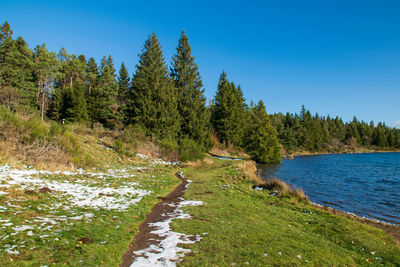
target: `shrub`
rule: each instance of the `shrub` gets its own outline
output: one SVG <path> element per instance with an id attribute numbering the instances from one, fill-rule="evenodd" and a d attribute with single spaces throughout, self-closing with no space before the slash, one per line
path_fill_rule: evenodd
<path id="1" fill-rule="evenodd" d="M 301 201 L 308 201 L 308 197 L 305 195 L 304 191 L 298 188 L 292 187 L 286 183 L 280 180 L 275 178 L 271 178 L 259 186 L 263 187 L 264 188 L 277 193 L 282 196 L 285 195 L 293 196 L 294 197 Z"/>
<path id="2" fill-rule="evenodd" d="M 257 168 L 255 162 L 250 160 L 244 160 L 240 162 L 239 161 L 238 167 L 239 169 L 242 173 L 244 178 L 252 182 L 252 183 L 257 185 L 262 183 L 264 180 L 260 177 L 257 174 Z"/>
<path id="3" fill-rule="evenodd" d="M 125 153 L 124 145 L 122 141 L 117 139 L 117 140 L 114 141 L 114 143 L 113 147 L 116 152 L 122 155 L 126 154 Z"/>
<path id="4" fill-rule="evenodd" d="M 164 139 L 159 142 L 160 143 L 161 153 L 163 158 L 167 160 L 174 161 L 179 160 L 179 147 L 176 141 L 171 139 Z"/>
<path id="5" fill-rule="evenodd" d="M 194 140 L 185 138 L 181 141 L 180 148 L 180 157 L 181 161 L 193 161 L 199 159 L 203 159 L 204 157 L 204 149 L 201 145 L 197 144 Z"/>

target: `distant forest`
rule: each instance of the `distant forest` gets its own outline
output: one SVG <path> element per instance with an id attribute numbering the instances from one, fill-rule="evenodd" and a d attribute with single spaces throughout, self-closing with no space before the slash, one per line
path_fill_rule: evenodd
<path id="1" fill-rule="evenodd" d="M 242 149 L 257 161 L 269 163 L 281 162 L 281 145 L 286 153 L 300 151 L 323 152 L 339 152 L 348 147 L 361 147 L 387 150 L 400 148 L 400 130 L 388 127 L 382 123 L 377 124 L 361 122 L 355 118 L 350 122 L 345 122 L 340 118 L 321 117 L 317 114 L 313 115 L 303 106 L 299 114 L 280 114 L 267 115 L 263 101 L 247 105 L 240 86 L 229 81 L 225 72 L 221 73 L 215 98 L 207 105 L 200 73 L 191 52 L 190 41 L 183 30 L 180 36 L 176 50 L 169 67 L 165 61 L 159 41 L 155 33 L 149 35 L 139 55 L 139 59 L 135 72 L 130 76 L 123 62 L 117 73 L 111 56 L 105 56 L 98 62 L 93 58 L 88 58 L 84 55 L 70 55 L 64 47 L 57 53 L 48 51 L 45 44 L 38 45 L 32 51 L 22 37 L 14 38 L 10 25 L 6 22 L 0 27 L 0 104 L 9 110 L 22 114 L 37 112 L 42 120 L 50 120 L 62 123 L 82 123 L 91 126 L 98 124 L 116 131 L 129 127 L 139 128 L 145 131 L 147 135 L 174 143 L 180 151 L 195 155 L 209 151 L 213 145 L 230 146 Z"/>

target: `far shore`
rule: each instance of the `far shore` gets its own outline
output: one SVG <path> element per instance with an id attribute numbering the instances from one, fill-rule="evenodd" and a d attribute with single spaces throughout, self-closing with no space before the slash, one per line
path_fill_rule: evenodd
<path id="1" fill-rule="evenodd" d="M 381 153 L 399 153 L 400 151 L 400 150 L 364 150 L 354 151 L 349 150 L 349 151 L 329 152 L 322 152 L 324 151 L 319 152 L 301 151 L 299 151 L 292 153 L 285 154 L 284 159 L 288 159 L 287 157 L 291 156 L 295 157 L 300 156 L 305 156 L 324 155 L 328 155 L 347 154 L 362 154 Z"/>

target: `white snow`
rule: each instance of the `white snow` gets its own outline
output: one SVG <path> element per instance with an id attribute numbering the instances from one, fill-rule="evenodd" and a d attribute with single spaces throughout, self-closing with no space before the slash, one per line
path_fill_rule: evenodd
<path id="1" fill-rule="evenodd" d="M 180 162 L 176 161 L 174 162 L 166 161 L 162 159 L 152 159 L 149 157 L 145 155 L 137 153 L 136 156 L 137 156 L 142 159 L 151 160 L 152 160 L 152 163 L 158 165 L 166 165 L 164 166 L 173 165 L 180 165 Z"/>
<path id="2" fill-rule="evenodd" d="M 156 245 L 151 245 L 147 248 L 134 252 L 135 258 L 134 262 L 133 262 L 130 267 L 153 266 L 176 266 L 176 264 L 185 253 L 191 252 L 191 250 L 179 247 L 178 244 L 191 244 L 200 241 L 201 239 L 200 235 L 192 236 L 172 231 L 170 225 L 173 219 L 188 219 L 192 217 L 188 214 L 185 213 L 180 209 L 185 206 L 198 206 L 203 204 L 203 202 L 191 200 L 192 201 L 185 201 L 179 202 L 174 211 L 168 215 L 168 219 L 163 221 L 151 224 L 149 225 L 157 228 L 153 231 L 151 233 L 158 235 L 161 239 L 160 243 Z"/>
<path id="3" fill-rule="evenodd" d="M 92 173 L 80 171 L 78 173 L 64 172 L 57 172 L 41 171 L 34 169 L 25 169 L 21 170 L 12 168 L 8 165 L 0 166 L 0 182 L 6 182 L 0 184 L 0 188 L 5 187 L 9 187 L 12 185 L 18 185 L 23 189 L 30 189 L 47 187 L 53 191 L 63 192 L 63 194 L 55 194 L 58 198 L 66 197 L 70 205 L 81 207 L 89 207 L 93 209 L 98 209 L 100 208 L 110 210 L 116 209 L 122 211 L 126 210 L 129 206 L 135 204 L 141 200 L 143 196 L 147 195 L 151 192 L 141 189 L 136 189 L 138 183 L 124 183 L 118 187 L 112 187 L 104 185 L 86 185 L 87 181 L 77 180 L 73 182 L 67 180 L 59 181 L 48 179 L 42 176 L 51 175 L 57 175 L 61 174 L 66 175 L 83 174 L 102 178 L 107 176 L 111 176 L 115 178 L 127 178 L 130 174 L 125 171 L 121 171 L 121 175 L 115 170 L 108 170 L 108 173 Z"/>

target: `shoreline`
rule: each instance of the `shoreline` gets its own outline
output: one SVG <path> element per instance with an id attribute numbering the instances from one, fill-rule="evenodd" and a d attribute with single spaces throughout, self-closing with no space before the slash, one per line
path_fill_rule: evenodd
<path id="1" fill-rule="evenodd" d="M 327 155 L 333 155 L 352 154 L 363 154 L 382 153 L 400 153 L 400 150 L 364 150 L 362 151 L 351 151 L 331 152 L 313 152 L 305 151 L 297 152 L 289 154 L 285 154 L 283 158 L 284 159 L 290 159 L 286 157 L 292 156 L 294 157 L 303 156 L 308 156 Z"/>
<path id="2" fill-rule="evenodd" d="M 397 245 L 400 246 L 400 225 L 386 222 L 354 214 L 354 213 L 336 209 L 325 205 L 321 205 L 321 204 L 315 202 L 309 201 L 309 202 L 312 206 L 329 212 L 333 214 L 338 214 L 366 224 L 374 226 L 381 229 L 394 239 Z"/>

